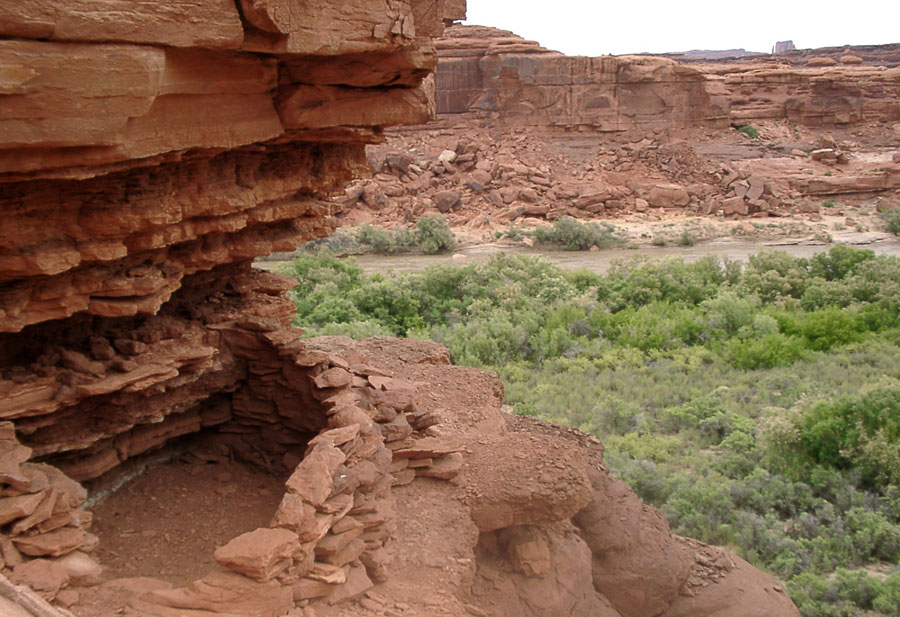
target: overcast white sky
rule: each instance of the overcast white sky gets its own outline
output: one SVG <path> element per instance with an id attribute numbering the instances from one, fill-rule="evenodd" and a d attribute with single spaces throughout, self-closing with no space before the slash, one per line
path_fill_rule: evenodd
<path id="1" fill-rule="evenodd" d="M 728 49 L 743 48 L 749 51 L 769 52 L 776 41 L 792 39 L 798 48 L 807 48 L 853 44 L 879 44 L 900 42 L 900 0 L 852 0 L 839 2 L 832 0 L 752 0 L 739 2 L 724 0 L 540 0 L 468 0 L 468 19 L 465 23 L 492 26 L 513 31 L 522 36 L 569 55 L 589 55 L 674 52 L 695 49 Z"/>

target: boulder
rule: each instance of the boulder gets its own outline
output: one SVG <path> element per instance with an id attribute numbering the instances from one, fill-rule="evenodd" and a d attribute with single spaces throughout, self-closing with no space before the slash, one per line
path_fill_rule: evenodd
<path id="1" fill-rule="evenodd" d="M 68 584 L 70 579 L 65 567 L 55 561 L 44 559 L 34 559 L 15 566 L 11 578 L 14 582 L 25 585 L 51 599 L 56 596 L 60 589 Z"/>
<path id="2" fill-rule="evenodd" d="M 450 189 L 437 192 L 433 195 L 433 198 L 435 206 L 440 212 L 445 213 L 458 209 L 461 203 L 461 194 L 459 191 Z"/>
<path id="3" fill-rule="evenodd" d="M 177 615 L 239 615 L 243 617 L 277 617 L 285 614 L 293 608 L 293 593 L 290 587 L 282 586 L 276 582 L 260 583 L 233 572 L 223 571 L 209 574 L 184 588 L 172 589 L 155 589 L 128 601 L 127 614 L 136 614 L 142 617 L 173 617 Z"/>
<path id="4" fill-rule="evenodd" d="M 736 197 L 727 198 L 722 201 L 721 207 L 724 215 L 728 216 L 735 215 L 745 216 L 749 214 L 749 206 L 743 197 L 735 196 Z"/>
<path id="5" fill-rule="evenodd" d="M 51 532 L 29 536 L 20 536 L 11 538 L 17 549 L 27 556 L 61 556 L 71 552 L 82 546 L 85 539 L 85 533 L 80 529 L 66 527 Z"/>
<path id="6" fill-rule="evenodd" d="M 652 187 L 648 193 L 647 200 L 651 207 L 665 208 L 684 207 L 690 204 L 690 196 L 687 190 L 682 186 L 675 184 L 657 184 Z"/>
<path id="7" fill-rule="evenodd" d="M 807 66 L 812 67 L 828 67 L 836 65 L 838 62 L 832 58 L 828 57 L 811 57 L 807 62 Z"/>
<path id="8" fill-rule="evenodd" d="M 363 594 L 374 586 L 371 580 L 368 576 L 364 567 L 360 565 L 351 567 L 347 573 L 346 578 L 346 582 L 336 588 L 328 598 L 328 604 L 339 604 L 360 598 Z"/>

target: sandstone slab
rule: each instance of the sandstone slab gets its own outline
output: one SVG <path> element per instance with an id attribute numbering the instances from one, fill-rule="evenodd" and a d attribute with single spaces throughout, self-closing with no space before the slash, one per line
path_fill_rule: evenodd
<path id="1" fill-rule="evenodd" d="M 240 535 L 215 551 L 215 558 L 218 563 L 261 582 L 268 581 L 291 565 L 292 556 L 299 550 L 299 538 L 297 534 L 286 529 L 259 528 L 253 531 Z"/>

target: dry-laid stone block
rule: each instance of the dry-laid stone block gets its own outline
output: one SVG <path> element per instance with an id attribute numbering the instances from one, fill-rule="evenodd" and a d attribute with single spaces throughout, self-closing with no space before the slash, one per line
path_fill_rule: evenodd
<path id="1" fill-rule="evenodd" d="M 321 442 L 315 445 L 297 467 L 286 483 L 288 490 L 295 493 L 314 506 L 321 506 L 327 499 L 332 492 L 332 477 L 340 466 L 346 459 L 346 455 L 339 449 L 328 443 Z"/>
<path id="2" fill-rule="evenodd" d="M 289 567 L 293 556 L 299 549 L 300 541 L 297 534 L 286 529 L 259 528 L 253 531 L 240 535 L 215 551 L 215 558 L 219 564 L 248 576 L 258 581 L 263 582 L 270 580 Z"/>

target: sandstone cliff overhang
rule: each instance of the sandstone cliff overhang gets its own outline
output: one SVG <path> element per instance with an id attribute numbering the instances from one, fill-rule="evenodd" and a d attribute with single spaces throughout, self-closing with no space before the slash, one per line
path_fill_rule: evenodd
<path id="1" fill-rule="evenodd" d="M 55 560 L 96 545 L 83 504 L 87 495 L 74 479 L 97 488 L 114 482 L 125 462 L 189 436 L 214 429 L 245 445 L 258 441 L 278 457 L 330 428 L 355 427 L 360 434 L 343 440 L 342 470 L 366 463 L 365 489 L 343 486 L 344 496 L 374 506 L 384 501 L 390 455 L 369 416 L 339 412 L 353 395 L 338 396 L 350 383 L 329 382 L 347 365 L 324 354 L 305 356 L 298 331 L 288 329 L 294 306 L 284 295 L 295 281 L 251 269 L 252 259 L 328 234 L 333 229 L 331 197 L 351 178 L 366 174 L 365 144 L 381 141 L 385 126 L 426 121 L 433 116 L 434 40 L 465 5 L 437 0 L 351 0 L 331 3 L 302 0 L 172 0 L 167 2 L 28 0 L 0 5 L 0 451 L 0 564 L 29 585 L 60 570 Z M 222 553 L 223 564 L 266 582 L 294 559 L 313 566 L 314 546 L 328 534 L 332 517 L 315 517 L 308 503 L 299 512 L 309 516 L 274 525 L 273 558 Z M 385 532 L 368 533 L 366 555 L 381 545 Z M 321 509 L 332 510 L 299 487 L 294 492 Z M 276 603 L 292 602 L 290 589 L 270 593 Z M 312 491 L 332 493 L 330 476 Z M 385 393 L 385 406 L 404 397 Z M 343 556 L 326 560 L 337 570 Z M 222 579 L 226 587 L 247 585 Z"/>
<path id="2" fill-rule="evenodd" d="M 328 232 L 330 207 L 324 200 L 365 169 L 363 144 L 378 141 L 385 125 L 426 122 L 433 114 L 430 74 L 436 62 L 433 40 L 443 29 L 442 3 L 424 0 L 377 2 L 358 0 L 336 4 L 278 0 L 148 3 L 120 0 L 74 4 L 60 0 L 29 0 L 0 6 L 0 95 L 0 212 L 0 332 L 17 332 L 30 325 L 80 314 L 110 317 L 155 313 L 190 274 L 288 248 Z"/>

